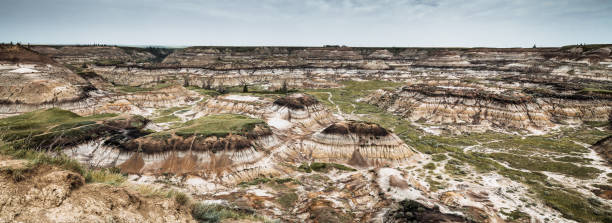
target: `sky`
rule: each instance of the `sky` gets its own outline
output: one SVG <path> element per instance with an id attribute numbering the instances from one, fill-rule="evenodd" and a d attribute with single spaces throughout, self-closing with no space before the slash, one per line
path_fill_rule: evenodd
<path id="1" fill-rule="evenodd" d="M 0 42 L 16 42 L 38 44 L 91 44 L 180 46 L 206 45 L 231 46 L 307 46 L 342 45 L 362 47 L 502 47 L 559 46 L 583 43 L 612 43 L 612 0 L 222 0 L 216 1 L 196 0 L 0 0 Z"/>

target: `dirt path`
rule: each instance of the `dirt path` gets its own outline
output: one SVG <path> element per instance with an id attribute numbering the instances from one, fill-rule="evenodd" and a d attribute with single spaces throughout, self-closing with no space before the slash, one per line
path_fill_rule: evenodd
<path id="1" fill-rule="evenodd" d="M 328 100 L 328 101 L 334 105 L 335 105 L 336 108 L 338 113 L 341 115 L 343 115 L 342 111 L 341 110 L 337 104 L 332 100 L 333 94 L 330 92 L 324 92 L 327 93 L 329 95 Z"/>

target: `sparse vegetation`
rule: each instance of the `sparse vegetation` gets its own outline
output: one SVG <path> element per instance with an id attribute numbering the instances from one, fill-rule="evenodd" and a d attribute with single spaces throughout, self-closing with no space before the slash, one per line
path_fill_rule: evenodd
<path id="1" fill-rule="evenodd" d="M 307 164 L 302 164 L 298 169 L 304 172 L 310 173 L 311 171 L 322 172 L 327 172 L 333 168 L 334 169 L 345 171 L 356 171 L 356 169 L 340 164 L 334 163 L 324 163 L 314 162 L 309 165 Z"/>
<path id="2" fill-rule="evenodd" d="M 429 163 L 423 166 L 424 169 L 432 170 L 436 169 L 436 165 L 433 163 Z"/>
<path id="3" fill-rule="evenodd" d="M 271 181 L 271 179 L 269 178 L 256 178 L 250 181 L 245 182 L 241 182 L 237 185 L 242 186 L 252 186 L 267 183 Z"/>
<path id="4" fill-rule="evenodd" d="M 284 208 L 287 209 L 291 209 L 293 208 L 295 203 L 298 199 L 298 195 L 294 192 L 290 192 L 288 193 L 284 193 L 277 198 L 277 202 Z"/>
<path id="5" fill-rule="evenodd" d="M 118 170 L 108 169 L 100 169 L 96 170 L 86 170 L 84 176 L 87 183 L 103 183 L 117 186 L 120 185 L 126 181 L 126 176 L 122 175 Z"/>
<path id="6" fill-rule="evenodd" d="M 118 91 L 126 93 L 131 93 L 142 92 L 153 91 L 168 87 L 175 85 L 176 84 L 170 83 L 161 83 L 163 84 L 159 84 L 152 87 L 148 87 L 128 86 L 120 86 L 122 85 L 115 86 L 115 90 Z"/>
<path id="7" fill-rule="evenodd" d="M 193 91 L 194 91 L 202 95 L 207 96 L 215 97 L 216 96 L 221 95 L 218 91 L 210 89 L 203 88 L 192 86 L 190 86 L 186 88 Z"/>
<path id="8" fill-rule="evenodd" d="M 192 208 L 192 216 L 198 221 L 204 223 L 214 223 L 219 222 L 225 219 L 229 219 L 238 220 L 243 219 L 255 221 L 261 221 L 265 222 L 268 220 L 260 216 L 255 215 L 253 211 L 244 209 L 232 208 L 227 206 L 212 204 L 207 204 L 197 203 Z"/>
<path id="9" fill-rule="evenodd" d="M 167 115 L 165 116 L 158 117 L 154 119 L 153 118 L 153 122 L 158 123 L 163 123 L 174 122 L 181 121 L 181 119 L 175 115 Z"/>
<path id="10" fill-rule="evenodd" d="M 172 198 L 174 199 L 176 203 L 182 206 L 187 205 L 190 201 L 190 197 L 186 194 L 182 192 L 171 190 L 167 195 L 167 197 Z"/>
<path id="11" fill-rule="evenodd" d="M 508 220 L 512 221 L 521 220 L 519 219 L 524 219 L 529 220 L 530 218 L 531 217 L 527 214 L 518 210 L 519 209 L 516 209 L 509 213 L 502 212 L 504 215 L 508 216 Z"/>
<path id="12" fill-rule="evenodd" d="M 302 183 L 297 180 L 292 178 L 272 178 L 260 177 L 254 179 L 250 181 L 241 182 L 237 185 L 244 187 L 253 186 L 263 184 L 284 184 L 290 182 L 292 182 L 296 184 L 300 184 Z"/>
<path id="13" fill-rule="evenodd" d="M 438 162 L 442 161 L 447 159 L 447 156 L 443 154 L 436 154 L 432 155 L 432 160 Z"/>
<path id="14" fill-rule="evenodd" d="M 597 177 L 601 170 L 591 167 L 586 167 L 578 166 L 572 163 L 560 162 L 549 161 L 546 159 L 531 157 L 520 156 L 511 154 L 503 153 L 494 153 L 488 155 L 497 160 L 503 161 L 509 163 L 510 166 L 516 168 L 534 171 L 546 171 L 559 173 L 569 175 L 581 179 L 591 179 Z"/>

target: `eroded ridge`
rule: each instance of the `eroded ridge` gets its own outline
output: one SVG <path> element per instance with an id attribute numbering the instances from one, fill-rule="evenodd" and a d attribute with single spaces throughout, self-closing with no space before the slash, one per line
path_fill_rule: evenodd
<path id="1" fill-rule="evenodd" d="M 495 128 L 500 129 L 542 131 L 561 123 L 574 123 L 586 121 L 606 121 L 612 109 L 612 98 L 607 95 L 587 94 L 575 91 L 562 91 L 549 90 L 547 94 L 538 94 L 510 89 L 497 89 L 475 84 L 438 85 L 430 84 L 420 84 L 404 86 L 394 90 L 380 90 L 373 93 L 367 98 L 368 102 L 400 115 L 411 121 L 455 126 L 459 131 L 484 131 Z"/>

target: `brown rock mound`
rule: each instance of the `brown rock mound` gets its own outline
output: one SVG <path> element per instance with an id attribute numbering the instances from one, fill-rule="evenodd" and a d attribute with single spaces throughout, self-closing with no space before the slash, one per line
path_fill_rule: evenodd
<path id="1" fill-rule="evenodd" d="M 18 45 L 10 45 L 4 44 L 0 46 L 0 61 L 6 61 L 14 63 L 35 63 L 52 64 L 57 63 L 50 58 L 40 54 L 37 52 L 28 49 L 22 46 Z"/>
<path id="2" fill-rule="evenodd" d="M 292 109 L 303 109 L 307 107 L 320 103 L 314 97 L 309 95 L 303 94 L 293 94 L 278 99 L 274 101 L 274 104 L 291 108 Z"/>
<path id="3" fill-rule="evenodd" d="M 363 135 L 386 136 L 389 134 L 389 131 L 378 125 L 379 124 L 357 121 L 350 121 L 346 122 L 341 122 L 335 123 L 329 126 L 323 130 L 323 133 L 328 134 L 339 134 L 344 135 L 352 133 L 357 134 Z"/>

